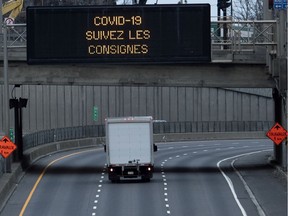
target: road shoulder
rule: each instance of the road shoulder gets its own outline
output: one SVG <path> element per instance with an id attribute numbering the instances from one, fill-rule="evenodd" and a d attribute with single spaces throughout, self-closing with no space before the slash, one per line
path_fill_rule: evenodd
<path id="1" fill-rule="evenodd" d="M 270 159 L 269 158 L 273 152 L 264 151 L 259 153 L 242 157 L 237 160 L 234 165 L 241 175 L 253 193 L 261 207 L 264 211 L 266 215 L 270 215 L 287 216 L 287 177 L 286 173 L 276 166 L 270 163 Z"/>

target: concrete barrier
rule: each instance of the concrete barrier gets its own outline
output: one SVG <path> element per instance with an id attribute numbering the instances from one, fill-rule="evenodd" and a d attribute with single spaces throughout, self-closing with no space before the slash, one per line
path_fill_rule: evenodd
<path id="1" fill-rule="evenodd" d="M 95 147 L 102 147 L 105 142 L 105 139 L 100 137 L 101 138 L 89 138 L 73 140 L 64 141 L 52 143 L 47 144 L 36 147 L 29 149 L 26 151 L 24 153 L 23 167 L 26 168 L 28 167 L 34 162 L 40 158 L 47 155 L 52 154 L 56 152 L 68 150 L 84 148 Z"/>

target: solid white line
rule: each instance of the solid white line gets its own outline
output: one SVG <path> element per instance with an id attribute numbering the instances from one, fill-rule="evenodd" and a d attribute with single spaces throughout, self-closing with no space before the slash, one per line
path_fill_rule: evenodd
<path id="1" fill-rule="evenodd" d="M 244 185 L 245 188 L 250 197 L 250 198 L 256 207 L 258 212 L 259 216 L 266 216 L 266 215 L 257 200 L 252 191 L 240 173 L 235 167 L 234 165 L 235 161 L 239 159 L 239 158 L 236 159 L 231 162 L 231 164 L 234 170 Z"/>
<path id="2" fill-rule="evenodd" d="M 224 172 L 220 167 L 220 163 L 227 160 L 232 159 L 230 158 L 225 158 L 227 159 L 220 160 L 217 164 L 217 166 L 220 171 L 224 177 L 226 181 L 227 182 L 230 189 L 237 204 L 241 211 L 243 216 L 247 216 L 247 214 L 245 210 L 241 204 L 238 198 L 234 188 L 233 183 L 231 180 Z"/>
<path id="3" fill-rule="evenodd" d="M 221 169 L 220 164 L 225 161 L 233 159 L 244 156 L 247 156 L 253 154 L 259 153 L 265 151 L 269 151 L 267 150 L 262 150 L 258 151 L 247 153 L 242 154 L 226 158 L 222 159 L 223 160 L 218 161 L 217 166 L 223 176 L 228 184 L 229 187 L 237 204 L 241 211 L 243 216 L 247 216 L 247 214 L 244 208 L 240 202 L 235 191 L 235 189 L 233 183 L 230 178 L 226 175 L 224 171 Z M 270 152 L 270 149 L 269 150 Z"/>

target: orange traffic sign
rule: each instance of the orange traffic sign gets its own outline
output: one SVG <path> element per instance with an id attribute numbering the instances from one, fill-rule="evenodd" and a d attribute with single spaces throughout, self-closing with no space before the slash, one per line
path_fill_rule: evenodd
<path id="1" fill-rule="evenodd" d="M 286 129 L 285 129 L 278 123 L 276 123 L 266 134 L 266 136 L 270 138 L 276 145 L 278 145 L 287 137 L 287 133 Z"/>
<path id="2" fill-rule="evenodd" d="M 4 136 L 0 141 L 0 154 L 5 158 L 7 158 L 17 147 L 8 137 Z"/>

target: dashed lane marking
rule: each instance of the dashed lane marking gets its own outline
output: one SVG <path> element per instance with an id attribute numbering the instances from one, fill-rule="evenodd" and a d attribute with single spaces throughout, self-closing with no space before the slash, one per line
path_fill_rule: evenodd
<path id="1" fill-rule="evenodd" d="M 166 160 L 162 162 L 161 165 L 161 170 L 163 183 L 164 197 L 165 206 L 167 215 L 170 215 L 171 214 L 169 202 L 168 197 L 168 185 L 164 169 L 164 165 L 167 160 Z M 172 160 L 172 157 L 171 158 Z"/>
<path id="2" fill-rule="evenodd" d="M 224 161 L 233 159 L 239 157 L 264 151 L 268 151 L 266 150 L 262 150 L 260 151 L 247 153 L 227 158 L 220 160 L 217 164 L 217 166 L 221 173 L 224 177 L 228 184 L 235 200 L 237 204 L 240 209 L 243 216 L 247 216 L 247 214 L 244 208 L 241 204 L 238 198 L 231 180 L 224 172 L 221 168 L 220 165 Z M 177 155 L 174 157 L 169 157 L 168 160 L 166 158 L 161 164 L 161 171 L 163 183 L 164 197 L 165 204 L 166 210 L 167 215 L 171 215 L 171 213 L 168 196 L 168 185 L 166 175 L 164 169 L 165 162 L 169 160 L 175 159 L 180 157 L 182 156 L 186 156 L 190 153 L 183 153 L 183 155 Z M 252 147 L 248 145 L 242 146 L 241 146 L 237 145 L 240 144 L 237 142 L 231 143 L 238 146 L 237 147 L 233 146 L 232 146 L 224 148 L 225 149 L 246 148 Z M 261 209 L 259 211 L 259 206 L 252 196 L 250 196 L 250 197 L 258 209 L 259 215 L 263 216 L 265 216 L 265 214 L 263 215 Z M 224 149 L 223 148 L 216 148 L 217 151 L 222 150 Z M 203 148 L 202 152 L 207 152 L 208 150 Z M 216 143 L 215 146 L 219 146 L 223 144 Z M 199 152 L 194 150 L 193 154 L 197 154 Z M 199 144 L 198 147 L 200 146 L 204 146 L 205 145 Z M 172 147 L 168 148 L 172 150 Z"/>
<path id="3" fill-rule="evenodd" d="M 98 188 L 97 192 L 95 196 L 96 199 L 94 201 L 94 205 L 92 207 L 93 211 L 92 212 L 92 216 L 96 216 L 96 212 L 98 205 L 101 192 L 101 189 L 103 185 L 102 185 L 104 177 L 106 170 L 106 163 L 104 167 L 99 181 Z"/>

